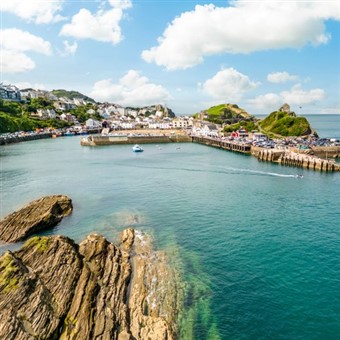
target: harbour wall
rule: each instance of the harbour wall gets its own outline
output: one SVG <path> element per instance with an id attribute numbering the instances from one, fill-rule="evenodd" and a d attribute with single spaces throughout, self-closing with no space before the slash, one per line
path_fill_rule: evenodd
<path id="1" fill-rule="evenodd" d="M 251 146 L 246 144 L 238 143 L 230 141 L 226 141 L 218 139 L 203 137 L 192 136 L 192 141 L 198 143 L 207 145 L 227 150 L 232 151 L 233 151 L 245 154 L 251 154 Z"/>
<path id="2" fill-rule="evenodd" d="M 285 166 L 301 167 L 307 169 L 328 172 L 340 171 L 340 164 L 335 163 L 334 159 L 324 159 L 316 156 L 303 153 L 295 152 L 289 149 L 267 149 L 255 146 L 245 145 L 231 141 L 222 141 L 218 139 L 201 137 L 192 137 L 192 141 L 202 144 L 227 150 L 251 155 L 258 158 L 261 161 L 273 162 Z M 327 148 L 323 148 L 323 152 L 327 153 Z"/>
<path id="3" fill-rule="evenodd" d="M 327 159 L 334 158 L 332 159 L 339 158 L 340 158 L 340 146 L 330 146 L 324 147 L 320 146 L 316 146 L 311 148 L 313 152 L 314 155 L 321 158 Z"/>
<path id="4" fill-rule="evenodd" d="M 185 142 L 191 142 L 192 138 L 187 135 L 174 135 L 152 136 L 107 136 L 99 135 L 97 136 L 91 136 L 82 138 L 81 143 L 82 146 L 95 146 L 106 145 L 129 144 L 138 144 L 159 143 Z"/>
<path id="5" fill-rule="evenodd" d="M 333 159 L 325 159 L 312 155 L 301 153 L 295 152 L 291 150 L 273 149 L 265 149 L 256 147 L 252 147 L 252 155 L 256 156 L 259 160 L 264 161 L 268 161 L 277 163 L 284 166 L 288 166 L 299 167 L 311 170 L 315 170 L 319 171 L 328 172 L 340 171 L 340 165 L 335 163 Z"/>
<path id="6" fill-rule="evenodd" d="M 27 135 L 23 136 L 11 137 L 0 137 L 0 145 L 15 143 L 26 141 L 30 141 L 34 140 L 50 138 L 52 137 L 52 133 L 40 133 L 42 134 Z"/>

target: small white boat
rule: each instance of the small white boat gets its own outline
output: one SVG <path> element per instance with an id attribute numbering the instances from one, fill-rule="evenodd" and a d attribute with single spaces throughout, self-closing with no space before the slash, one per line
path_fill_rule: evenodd
<path id="1" fill-rule="evenodd" d="M 144 151 L 142 147 L 141 147 L 137 144 L 132 147 L 133 152 L 143 152 Z"/>

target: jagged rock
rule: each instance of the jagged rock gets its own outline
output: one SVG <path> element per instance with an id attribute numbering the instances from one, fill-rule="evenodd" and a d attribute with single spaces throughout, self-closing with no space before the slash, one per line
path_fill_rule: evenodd
<path id="1" fill-rule="evenodd" d="M 128 304 L 130 308 L 130 330 L 133 338 L 140 339 L 174 339 L 176 318 L 180 308 L 181 300 L 181 291 L 178 286 L 178 278 L 176 278 L 176 273 L 170 266 L 164 252 L 154 252 L 152 248 L 152 241 L 149 235 L 136 231 L 133 245 L 126 248 L 130 250 L 132 268 L 135 269 L 130 286 L 130 290 L 128 300 Z M 123 243 L 129 242 L 129 237 Z"/>
<path id="2" fill-rule="evenodd" d="M 279 108 L 278 112 L 285 112 L 289 114 L 290 116 L 295 117 L 296 117 L 296 116 L 295 112 L 294 112 L 290 110 L 290 106 L 286 103 L 284 105 Z"/>
<path id="3" fill-rule="evenodd" d="M 38 338 L 51 339 L 58 338 L 60 324 L 68 309 L 72 299 L 74 288 L 78 280 L 82 266 L 82 260 L 73 241 L 65 237 L 58 236 L 54 237 L 35 237 L 26 242 L 22 249 L 16 253 L 6 252 L 0 259 L 0 339 L 34 339 Z"/>
<path id="4" fill-rule="evenodd" d="M 63 217 L 71 213 L 73 208 L 72 205 L 72 201 L 69 197 L 62 195 L 53 195 L 51 196 L 47 196 L 31 202 L 26 206 L 19 210 L 10 214 L 0 221 L 0 240 L 7 242 L 16 242 L 24 239 L 36 232 L 52 227 L 59 223 Z"/>
<path id="5" fill-rule="evenodd" d="M 181 293 L 177 274 L 170 266 L 164 253 L 153 251 L 151 237 L 127 228 L 121 235 L 121 247 L 116 246 L 97 234 L 90 234 L 79 246 L 67 237 L 60 236 L 42 237 L 34 237 L 27 241 L 19 251 L 5 253 L 0 259 L 0 339 L 6 339 L 117 339 L 123 340 L 128 339 L 173 339 L 176 332 L 175 322 L 181 305 Z"/>
<path id="6" fill-rule="evenodd" d="M 292 112 L 290 111 L 290 107 L 286 102 L 284 105 L 280 107 L 278 111 L 282 112 L 286 112 L 288 113 Z"/>
<path id="7" fill-rule="evenodd" d="M 60 339 L 86 339 L 99 338 L 106 339 L 117 338 L 121 331 L 129 331 L 128 307 L 126 305 L 126 297 L 131 274 L 131 269 L 128 256 L 122 256 L 121 250 L 101 236 L 93 234 L 80 244 L 79 252 L 83 257 L 84 266 L 76 288 L 72 304 L 66 318 L 64 329 Z"/>

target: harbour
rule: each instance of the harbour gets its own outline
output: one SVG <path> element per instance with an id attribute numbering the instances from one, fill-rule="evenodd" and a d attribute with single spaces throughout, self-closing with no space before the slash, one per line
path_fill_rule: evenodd
<path id="1" fill-rule="evenodd" d="M 129 226 L 153 235 L 157 249 L 166 252 L 180 272 L 190 298 L 186 301 L 182 331 L 193 333 L 195 339 L 212 333 L 223 339 L 244 337 L 245 328 L 249 338 L 282 338 L 312 337 L 333 338 L 340 333 L 337 314 L 340 299 L 337 281 L 340 259 L 338 227 L 339 213 L 335 203 L 339 201 L 340 178 L 337 173 L 312 171 L 302 168 L 282 166 L 242 154 L 196 143 L 162 143 L 160 151 L 156 144 L 143 144 L 144 153 L 133 153 L 129 144 L 98 147 L 79 147 L 81 135 L 13 144 L 2 147 L 2 170 L 0 174 L 2 195 L 1 215 L 5 215 L 42 195 L 62 192 L 73 198 L 74 212 L 53 229 L 46 231 L 43 235 L 65 235 L 80 243 L 90 232 L 97 232 L 112 242 L 118 233 Z"/>
<path id="2" fill-rule="evenodd" d="M 315 147 L 311 148 L 312 153 L 305 154 L 306 150 L 295 147 L 283 148 L 270 148 L 270 149 L 252 145 L 249 141 L 239 140 L 241 141 L 217 137 L 208 137 L 191 135 L 188 133 L 173 131 L 161 134 L 144 133 L 136 134 L 136 130 L 134 133 L 123 133 L 112 135 L 92 135 L 81 138 L 80 144 L 83 146 L 122 145 L 127 144 L 148 144 L 167 143 L 192 142 L 242 154 L 256 156 L 259 160 L 272 162 L 286 166 L 298 167 L 316 171 L 327 172 L 340 171 L 340 165 L 336 163 L 334 159 L 340 156 L 340 146 L 332 147 Z M 325 159 L 316 155 L 327 156 Z"/>

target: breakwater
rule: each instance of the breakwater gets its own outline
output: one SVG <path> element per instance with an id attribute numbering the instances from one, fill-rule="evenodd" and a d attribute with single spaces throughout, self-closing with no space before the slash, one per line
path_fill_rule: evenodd
<path id="1" fill-rule="evenodd" d="M 96 146 L 105 145 L 128 144 L 136 144 L 159 143 L 186 142 L 190 142 L 192 141 L 191 137 L 185 134 L 176 134 L 172 135 L 142 135 L 138 136 L 120 135 L 115 135 L 111 136 L 107 135 L 93 135 L 86 137 L 81 138 L 81 146 Z"/>
<path id="2" fill-rule="evenodd" d="M 314 155 L 318 157 L 326 159 L 335 158 L 339 158 L 340 156 L 340 146 L 313 146 L 311 149 Z"/>
<path id="3" fill-rule="evenodd" d="M 312 155 L 295 152 L 290 149 L 267 149 L 246 144 L 234 141 L 227 141 L 216 138 L 212 138 L 193 136 L 191 141 L 214 147 L 245 154 L 250 154 L 258 158 L 259 160 L 273 162 L 286 166 L 291 166 L 326 172 L 340 171 L 340 165 L 335 163 L 333 159 L 325 159 Z M 327 148 L 323 146 L 323 154 L 327 154 Z"/>
<path id="4" fill-rule="evenodd" d="M 288 166 L 299 167 L 311 170 L 314 170 L 326 172 L 340 171 L 340 165 L 335 163 L 333 159 L 325 159 L 317 157 L 314 155 L 299 153 L 291 150 L 273 149 L 265 149 L 256 147 L 252 147 L 252 155 L 256 156 L 259 160 L 264 161 L 268 161 L 277 163 L 281 165 Z"/>

